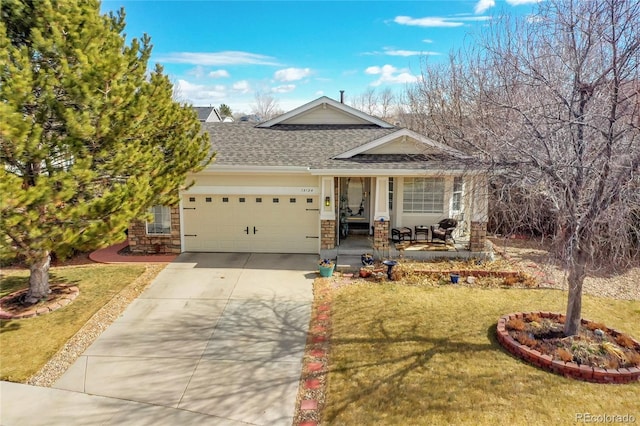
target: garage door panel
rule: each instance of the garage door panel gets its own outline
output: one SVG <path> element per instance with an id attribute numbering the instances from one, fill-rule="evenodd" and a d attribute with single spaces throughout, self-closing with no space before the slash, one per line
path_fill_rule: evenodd
<path id="1" fill-rule="evenodd" d="M 319 214 L 317 197 L 307 197 L 259 195 L 252 196 L 244 195 L 185 195 L 183 199 L 183 213 L 185 244 L 185 251 L 216 251 L 317 253 L 319 246 Z"/>

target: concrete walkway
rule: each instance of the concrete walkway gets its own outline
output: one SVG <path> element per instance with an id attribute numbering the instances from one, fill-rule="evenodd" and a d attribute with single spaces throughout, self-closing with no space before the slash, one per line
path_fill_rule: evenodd
<path id="1" fill-rule="evenodd" d="M 151 285 L 87 350 L 51 389 L 2 382 L 0 422 L 4 425 L 86 425 L 105 424 L 149 425 L 200 424 L 225 425 L 292 425 L 312 302 L 312 284 L 316 268 L 316 255 L 241 254 L 225 253 L 184 253 L 160 273 Z"/>

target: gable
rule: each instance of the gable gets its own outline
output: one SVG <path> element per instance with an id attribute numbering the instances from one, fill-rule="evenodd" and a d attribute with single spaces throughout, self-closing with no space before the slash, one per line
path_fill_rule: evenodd
<path id="1" fill-rule="evenodd" d="M 386 143 L 365 151 L 361 154 L 383 155 L 381 154 L 426 154 L 424 153 L 433 150 L 429 148 L 422 143 L 412 138 L 400 137 Z"/>
<path id="2" fill-rule="evenodd" d="M 327 97 L 324 96 L 295 109 L 259 124 L 257 127 L 264 128 L 268 128 L 277 125 L 371 125 L 386 129 L 395 127 L 385 121 L 364 113 L 356 109 Z"/>
<path id="3" fill-rule="evenodd" d="M 288 119 L 284 120 L 278 124 L 295 125 L 352 125 L 371 124 L 370 122 L 362 118 L 344 112 L 326 104 L 322 104 L 311 109 L 303 112 Z"/>
<path id="4" fill-rule="evenodd" d="M 414 155 L 446 154 L 461 158 L 467 155 L 450 147 L 407 129 L 401 129 L 397 131 L 357 147 L 344 152 L 334 157 L 337 159 L 348 159 L 360 154 L 373 155 L 405 154 Z"/>

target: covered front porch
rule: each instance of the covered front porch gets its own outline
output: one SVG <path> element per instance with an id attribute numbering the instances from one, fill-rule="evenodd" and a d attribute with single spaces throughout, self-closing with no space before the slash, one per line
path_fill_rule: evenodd
<path id="1" fill-rule="evenodd" d="M 335 255 L 329 257 L 337 259 L 335 268 L 339 271 L 356 271 L 361 265 L 361 254 L 368 253 L 372 254 L 376 260 L 391 259 L 407 259 L 428 261 L 434 259 L 451 258 L 485 258 L 492 255 L 488 252 L 473 252 L 469 250 L 469 235 L 456 238 L 455 243 L 451 242 L 444 243 L 435 241 L 434 242 L 422 240 L 397 243 L 390 241 L 388 247 L 380 249 L 373 249 L 373 236 L 356 235 L 342 242 L 335 250 Z"/>
<path id="2" fill-rule="evenodd" d="M 321 178 L 323 207 L 321 211 L 321 256 L 338 260 L 338 265 L 358 263 L 362 253 L 372 253 L 377 259 L 392 258 L 432 259 L 438 258 L 485 257 L 489 255 L 486 248 L 486 181 L 482 176 L 460 173 L 446 175 L 354 176 L 326 176 Z M 432 236 L 432 229 L 443 219 L 454 219 L 457 223 L 453 232 L 445 241 Z M 349 257 L 349 262 L 341 261 Z"/>

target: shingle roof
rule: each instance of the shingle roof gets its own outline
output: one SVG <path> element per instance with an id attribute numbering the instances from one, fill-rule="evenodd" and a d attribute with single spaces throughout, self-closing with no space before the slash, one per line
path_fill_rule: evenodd
<path id="1" fill-rule="evenodd" d="M 197 112 L 199 121 L 204 122 L 208 119 L 211 114 L 211 113 L 215 111 L 215 107 L 209 106 L 211 107 L 193 107 L 193 109 Z M 218 118 L 217 115 L 216 113 L 216 118 Z"/>
<path id="2" fill-rule="evenodd" d="M 267 128 L 259 128 L 250 124 L 232 123 L 202 123 L 203 130 L 209 133 L 213 150 L 217 153 L 214 165 L 259 166 L 291 166 L 308 167 L 313 170 L 330 169 L 401 169 L 418 170 L 425 169 L 427 162 L 434 166 L 440 166 L 456 159 L 448 154 L 436 155 L 378 154 L 360 154 L 347 159 L 334 159 L 335 156 L 401 130 L 399 127 L 383 128 L 373 125 L 277 125 Z"/>

